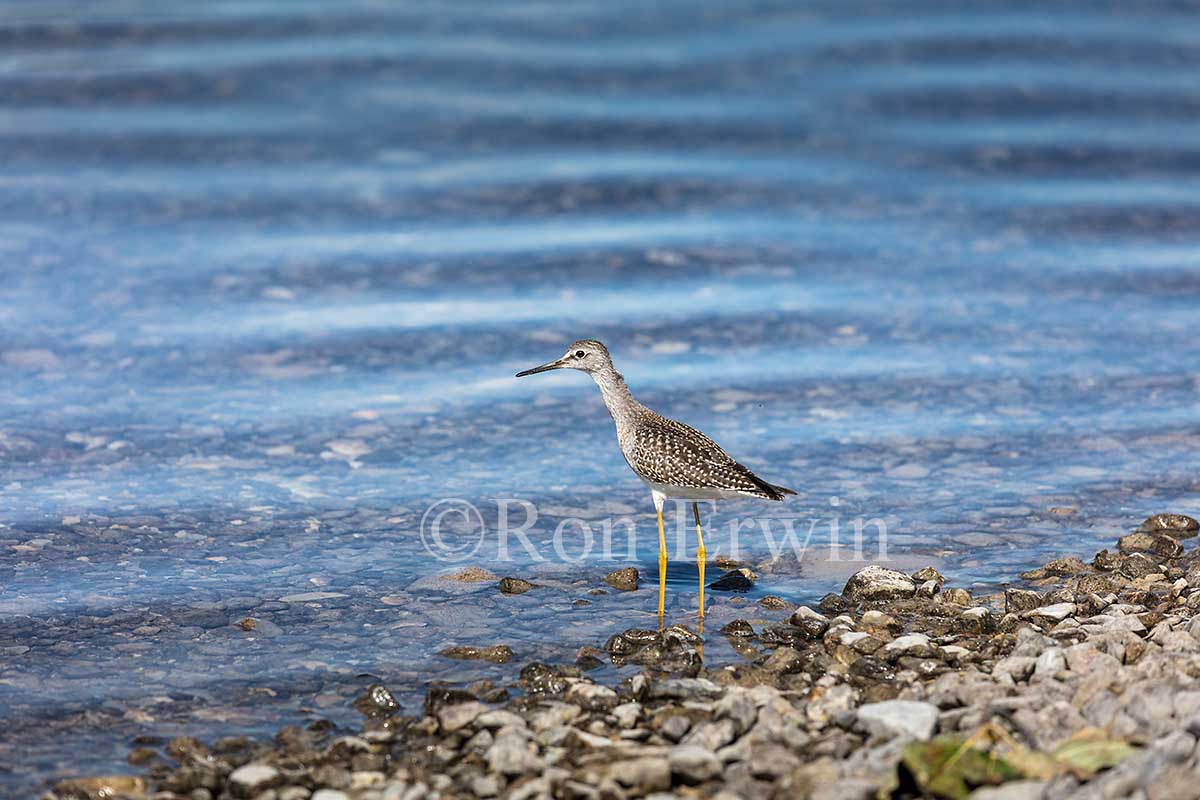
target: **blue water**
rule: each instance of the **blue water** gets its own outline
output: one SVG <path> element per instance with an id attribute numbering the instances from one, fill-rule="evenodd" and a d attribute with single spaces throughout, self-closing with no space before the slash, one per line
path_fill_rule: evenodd
<path id="1" fill-rule="evenodd" d="M 317 715 L 352 723 L 349 699 L 371 679 L 384 679 L 412 710 L 428 680 L 507 679 L 530 658 L 563 660 L 629 626 L 650 624 L 654 591 L 596 594 L 607 571 L 632 564 L 651 577 L 658 548 L 649 494 L 623 463 L 596 389 L 578 372 L 512 379 L 583 336 L 603 339 L 641 400 L 706 431 L 746 464 L 800 493 L 785 504 L 726 503 L 705 511 L 709 551 L 729 556 L 738 523 L 737 558 L 761 574 L 751 596 L 710 593 L 710 632 L 734 617 L 773 619 L 753 602 L 767 592 L 808 603 L 881 556 L 901 568 L 937 564 L 954 584 L 986 590 L 1055 555 L 1089 555 L 1154 511 L 1196 512 L 1200 282 L 1200 42 L 1196 3 L 899 3 L 605 3 L 161 2 L 0 2 L 0 717 L 0 782 L 19 793 L 55 775 L 121 770 L 133 735 L 260 733 Z M 670 615 L 687 622 L 695 601 L 691 520 L 672 509 Z M 442 497 L 470 502 L 487 528 L 481 541 L 451 516 L 440 540 L 421 535 L 421 517 Z M 472 565 L 543 584 L 519 597 L 438 577 Z M 518 651 L 510 666 L 451 661 L 436 655 L 445 645 L 500 643 Z M 529 501 L 539 513 L 529 531 L 501 538 L 498 499 Z M 789 520 L 807 549 L 778 548 Z M 740 658 L 710 635 L 709 659 Z M 454 563 L 433 557 L 441 544 L 469 557 Z"/>

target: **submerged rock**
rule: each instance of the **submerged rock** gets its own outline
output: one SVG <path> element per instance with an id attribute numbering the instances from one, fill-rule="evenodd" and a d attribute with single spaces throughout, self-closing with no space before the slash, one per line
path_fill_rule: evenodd
<path id="1" fill-rule="evenodd" d="M 372 685 L 354 701 L 354 708 L 365 716 L 371 718 L 380 718 L 394 715 L 400 708 L 398 701 L 386 686 L 377 683 Z"/>
<path id="2" fill-rule="evenodd" d="M 769 610 L 785 610 L 796 607 L 791 603 L 776 595 L 766 595 L 758 601 L 761 606 Z"/>
<path id="3" fill-rule="evenodd" d="M 482 660 L 494 663 L 508 663 L 513 657 L 513 651 L 509 646 L 501 644 L 488 647 L 468 646 L 454 646 L 443 649 L 439 654 L 445 657 L 466 660 Z"/>
<path id="4" fill-rule="evenodd" d="M 505 577 L 500 580 L 498 586 L 501 593 L 509 595 L 516 595 L 525 593 L 535 588 L 534 584 L 524 579 L 511 577 Z"/>
<path id="5" fill-rule="evenodd" d="M 638 589 L 640 576 L 637 569 L 632 567 L 628 567 L 611 572 L 605 577 L 605 581 L 609 586 L 622 591 L 632 591 Z"/>
<path id="6" fill-rule="evenodd" d="M 496 575 L 481 567 L 475 566 L 468 566 L 455 573 L 446 574 L 441 577 L 445 580 L 468 583 L 496 581 Z"/>
<path id="7" fill-rule="evenodd" d="M 719 591 L 745 592 L 752 588 L 758 576 L 750 569 L 742 567 L 725 573 L 709 584 L 707 588 Z"/>
<path id="8" fill-rule="evenodd" d="M 746 638 L 753 637 L 755 633 L 753 626 L 746 620 L 738 619 L 732 621 L 724 626 L 720 631 L 728 636 Z"/>

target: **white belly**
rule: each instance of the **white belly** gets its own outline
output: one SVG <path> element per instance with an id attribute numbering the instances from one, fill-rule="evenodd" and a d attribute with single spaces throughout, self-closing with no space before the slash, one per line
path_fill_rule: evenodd
<path id="1" fill-rule="evenodd" d="M 688 500 L 710 500 L 744 498 L 756 496 L 735 490 L 686 487 L 647 481 L 643 480 L 650 488 L 656 504 L 662 503 L 660 498 L 670 498 Z"/>

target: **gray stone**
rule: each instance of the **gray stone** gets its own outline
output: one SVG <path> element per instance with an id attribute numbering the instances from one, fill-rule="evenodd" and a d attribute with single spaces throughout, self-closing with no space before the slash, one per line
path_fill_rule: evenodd
<path id="1" fill-rule="evenodd" d="M 1060 603 L 1052 605 L 1040 607 L 1021 615 L 1043 628 L 1050 628 L 1074 614 L 1077 606 L 1073 603 Z"/>
<path id="2" fill-rule="evenodd" d="M 870 565 L 851 576 L 842 592 L 843 596 L 851 602 L 887 600 L 910 597 L 916 593 L 916 585 L 910 577 L 901 572 L 876 565 Z"/>
<path id="3" fill-rule="evenodd" d="M 613 588 L 623 591 L 632 591 L 638 589 L 639 578 L 639 574 L 636 568 L 628 567 L 612 572 L 605 577 L 605 582 Z"/>
<path id="4" fill-rule="evenodd" d="M 1033 672 L 1035 677 L 1044 678 L 1053 678 L 1066 669 L 1067 663 L 1063 649 L 1058 647 L 1050 647 L 1043 651 L 1036 659 Z"/>
<path id="5" fill-rule="evenodd" d="M 616 707 L 618 700 L 616 692 L 612 688 L 594 684 L 580 682 L 571 686 L 566 693 L 566 700 L 590 711 L 606 711 Z"/>
<path id="6" fill-rule="evenodd" d="M 735 735 L 740 736 L 752 727 L 757 717 L 757 708 L 751 697 L 749 692 L 735 689 L 730 689 L 714 708 L 714 717 L 718 720 L 728 719 L 733 723 Z"/>
<path id="7" fill-rule="evenodd" d="M 502 732 L 497 735 L 494 743 L 487 753 L 486 760 L 491 771 L 511 776 L 514 776 L 543 769 L 544 762 L 531 748 L 531 744 L 519 733 L 512 731 Z"/>
<path id="8" fill-rule="evenodd" d="M 856 718 L 858 725 L 869 734 L 880 737 L 904 736 L 923 741 L 928 740 L 936 729 L 938 718 L 938 710 L 936 706 L 925 702 L 906 700 L 891 700 L 882 702 L 866 704 L 858 708 Z"/>
<path id="9" fill-rule="evenodd" d="M 636 792 L 647 794 L 651 792 L 668 790 L 671 785 L 671 767 L 666 757 L 647 756 L 635 758 L 614 765 L 612 773 L 616 781 Z"/>
<path id="10" fill-rule="evenodd" d="M 919 658 L 927 658 L 937 656 L 937 649 L 930 641 L 927 635 L 919 633 L 912 633 L 899 637 L 886 644 L 878 651 L 878 655 L 888 660 L 895 660 L 903 656 Z"/>
<path id="11" fill-rule="evenodd" d="M 721 771 L 722 765 L 713 752 L 701 746 L 694 744 L 681 744 L 674 747 L 669 753 L 668 760 L 672 774 L 679 777 L 683 782 L 691 784 L 700 783 L 718 775 Z"/>
<path id="12" fill-rule="evenodd" d="M 278 785 L 281 779 L 280 772 L 274 767 L 267 764 L 252 762 L 236 769 L 229 775 L 228 784 L 231 791 L 236 797 L 245 798 L 251 798 L 266 790 Z"/>
<path id="13" fill-rule="evenodd" d="M 447 733 L 455 732 L 469 725 L 478 717 L 488 709 L 484 704 L 477 702 L 467 702 L 443 707 L 438 711 L 437 717 L 442 730 Z"/>
<path id="14" fill-rule="evenodd" d="M 1047 793 L 1048 782 L 1040 781 L 1013 781 L 996 787 L 981 787 L 971 794 L 971 800 L 1044 800 L 1049 797 Z"/>

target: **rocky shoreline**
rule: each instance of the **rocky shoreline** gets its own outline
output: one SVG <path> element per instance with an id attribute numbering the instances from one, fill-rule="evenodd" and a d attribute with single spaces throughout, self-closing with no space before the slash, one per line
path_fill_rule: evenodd
<path id="1" fill-rule="evenodd" d="M 778 618 L 766 626 L 741 619 L 703 634 L 680 624 L 660 630 L 631 629 L 580 651 L 575 665 L 525 664 L 516 685 L 434 686 L 419 716 L 406 716 L 385 686 L 374 685 L 354 703 L 365 719 L 360 731 L 339 730 L 328 724 L 283 728 L 271 743 L 231 737 L 208 745 L 184 736 L 158 747 L 136 742 L 129 760 L 145 774 L 63 781 L 46 798 L 158 798 L 162 800 L 415 800 L 428 797 L 585 798 L 667 797 L 780 798 L 972 797 L 981 800 L 1143 797 L 1152 800 L 1200 798 L 1200 558 L 1179 542 L 1198 533 L 1196 519 L 1161 513 L 1091 560 L 1059 559 L 1022 575 L 1023 586 L 983 598 L 949 586 L 932 567 L 908 575 L 874 565 L 855 573 L 840 595 L 827 595 L 815 609 L 765 601 L 760 616 Z M 724 636 L 746 660 L 728 664 L 705 663 L 704 640 Z M 596 683 L 588 672 L 605 661 L 643 668 L 616 686 Z M 459 657 L 511 659 L 511 650 L 483 649 Z M 520 579 L 505 579 L 501 591 L 521 590 Z"/>

